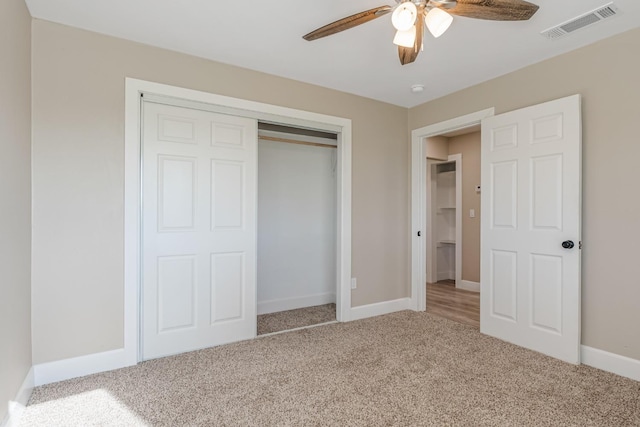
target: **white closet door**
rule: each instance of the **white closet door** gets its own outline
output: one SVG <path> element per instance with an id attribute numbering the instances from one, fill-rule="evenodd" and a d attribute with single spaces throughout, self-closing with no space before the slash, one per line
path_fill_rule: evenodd
<path id="1" fill-rule="evenodd" d="M 143 114 L 143 226 L 142 353 L 145 360 L 250 338 L 256 336 L 256 182 L 257 124 L 255 120 L 160 104 L 145 102 Z"/>
<path id="2" fill-rule="evenodd" d="M 580 96 L 576 95 L 488 118 L 482 121 L 482 188 L 481 315 L 481 332 L 488 334 L 572 363 L 580 363 L 580 286 L 581 192 L 581 129 Z"/>

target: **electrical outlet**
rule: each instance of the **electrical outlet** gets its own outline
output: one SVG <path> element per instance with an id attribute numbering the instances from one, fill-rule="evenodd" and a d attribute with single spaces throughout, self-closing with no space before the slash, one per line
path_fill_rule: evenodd
<path id="1" fill-rule="evenodd" d="M 353 290 L 357 288 L 357 281 L 355 277 L 353 278 L 351 278 L 351 289 Z"/>

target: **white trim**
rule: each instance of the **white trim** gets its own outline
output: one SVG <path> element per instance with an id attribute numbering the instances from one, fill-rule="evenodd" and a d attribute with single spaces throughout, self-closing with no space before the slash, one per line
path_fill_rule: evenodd
<path id="1" fill-rule="evenodd" d="M 336 297 L 335 293 L 322 293 L 324 294 L 319 294 L 297 297 L 286 298 L 263 301 L 259 301 L 257 305 L 257 314 L 260 315 L 302 308 L 315 306 L 332 303 L 336 302 Z"/>
<path id="2" fill-rule="evenodd" d="M 20 425 L 20 420 L 31 396 L 34 386 L 34 370 L 32 366 L 29 370 L 18 391 L 14 400 L 8 402 L 8 411 L 5 417 L 0 424 L 1 427 L 11 427 Z"/>
<path id="3" fill-rule="evenodd" d="M 100 353 L 97 353 L 56 361 L 34 365 L 34 385 L 38 386 L 74 378 L 117 369 L 127 366 L 127 353 L 124 348 Z"/>
<path id="4" fill-rule="evenodd" d="M 456 281 L 456 288 L 475 292 L 480 292 L 481 288 L 480 287 L 480 283 L 478 282 L 463 280 L 459 280 L 461 281 Z"/>
<path id="5" fill-rule="evenodd" d="M 452 270 L 448 271 L 438 271 L 436 276 L 437 280 L 435 281 L 452 280 L 455 276 L 455 272 Z"/>
<path id="6" fill-rule="evenodd" d="M 456 225 L 455 236 L 456 245 L 455 250 L 455 280 L 456 284 L 461 283 L 462 271 L 462 247 L 463 243 L 462 238 L 462 153 L 447 156 L 449 161 L 455 161 L 456 169 L 455 174 L 456 178 L 455 195 L 456 204 L 455 221 Z"/>
<path id="7" fill-rule="evenodd" d="M 141 93 L 159 99 L 172 97 L 171 104 L 188 103 L 201 103 L 200 108 L 271 121 L 287 125 L 307 126 L 312 128 L 338 132 L 338 208 L 337 283 L 336 301 L 338 322 L 351 320 L 351 148 L 352 126 L 350 119 L 343 118 L 235 98 L 130 78 L 125 78 L 125 151 L 124 216 L 124 338 L 124 356 L 121 367 L 136 364 L 140 359 L 139 319 L 140 301 L 140 199 L 140 129 Z"/>
<path id="8" fill-rule="evenodd" d="M 412 131 L 411 154 L 411 231 L 412 235 L 411 246 L 411 309 L 423 312 L 426 308 L 426 267 L 426 239 L 416 236 L 419 231 L 423 236 L 426 229 L 426 173 L 426 143 L 425 138 L 444 134 L 456 130 L 462 129 L 480 124 L 482 119 L 495 115 L 494 107 L 476 112 L 417 129 Z"/>
<path id="9" fill-rule="evenodd" d="M 491 107 L 486 109 L 471 113 L 444 121 L 419 128 L 412 131 L 412 139 L 415 137 L 422 138 L 436 136 L 455 131 L 465 129 L 469 127 L 479 125 L 484 118 L 493 116 L 495 113 L 495 108 Z"/>
<path id="10" fill-rule="evenodd" d="M 590 347 L 583 345 L 581 347 L 581 360 L 582 364 L 586 365 L 638 381 L 640 381 L 640 360 L 638 360 Z"/>
<path id="11" fill-rule="evenodd" d="M 408 310 L 412 309 L 410 298 L 400 298 L 402 299 L 391 300 L 367 305 L 354 307 L 351 310 L 351 320 L 358 320 L 367 318 L 391 313 L 399 311 Z"/>
<path id="12" fill-rule="evenodd" d="M 423 195 L 424 201 L 422 202 L 427 209 L 425 216 L 425 230 L 422 234 L 425 241 L 424 245 L 425 249 L 423 256 L 426 258 L 423 269 L 425 270 L 425 283 L 434 283 L 440 280 L 435 273 L 437 273 L 436 263 L 437 261 L 437 240 L 434 235 L 434 221 L 436 217 L 436 208 L 433 195 L 435 194 L 435 179 L 433 179 L 433 165 L 439 163 L 432 159 L 425 159 L 425 194 Z"/>

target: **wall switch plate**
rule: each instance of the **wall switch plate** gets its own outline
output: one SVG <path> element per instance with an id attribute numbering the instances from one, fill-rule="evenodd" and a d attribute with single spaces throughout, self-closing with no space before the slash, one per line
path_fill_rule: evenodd
<path id="1" fill-rule="evenodd" d="M 351 278 L 351 289 L 353 290 L 357 288 L 357 281 L 355 277 L 353 278 Z"/>
<path id="2" fill-rule="evenodd" d="M 476 214 L 475 213 L 475 209 L 470 209 L 469 213 L 469 217 L 471 218 L 475 218 Z"/>

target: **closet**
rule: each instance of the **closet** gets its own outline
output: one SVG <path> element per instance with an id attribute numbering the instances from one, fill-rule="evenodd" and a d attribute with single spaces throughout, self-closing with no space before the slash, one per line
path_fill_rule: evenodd
<path id="1" fill-rule="evenodd" d="M 434 178 L 436 215 L 435 220 L 436 260 L 436 267 L 437 271 L 436 276 L 438 281 L 445 280 L 455 280 L 456 266 L 456 213 L 457 209 L 456 200 L 456 162 L 446 162 L 433 165 L 435 171 Z"/>
<path id="2" fill-rule="evenodd" d="M 335 303 L 337 280 L 336 272 L 337 162 L 337 135 L 329 133 L 265 123 L 258 123 L 258 212 L 257 311 L 259 315 Z"/>
<path id="3" fill-rule="evenodd" d="M 427 187 L 426 202 L 428 209 L 428 214 L 426 220 L 427 231 L 426 242 L 426 278 L 428 283 L 451 280 L 456 282 L 457 287 L 461 281 L 462 219 L 462 155 L 458 153 L 440 157 L 440 158 L 427 158 Z"/>

